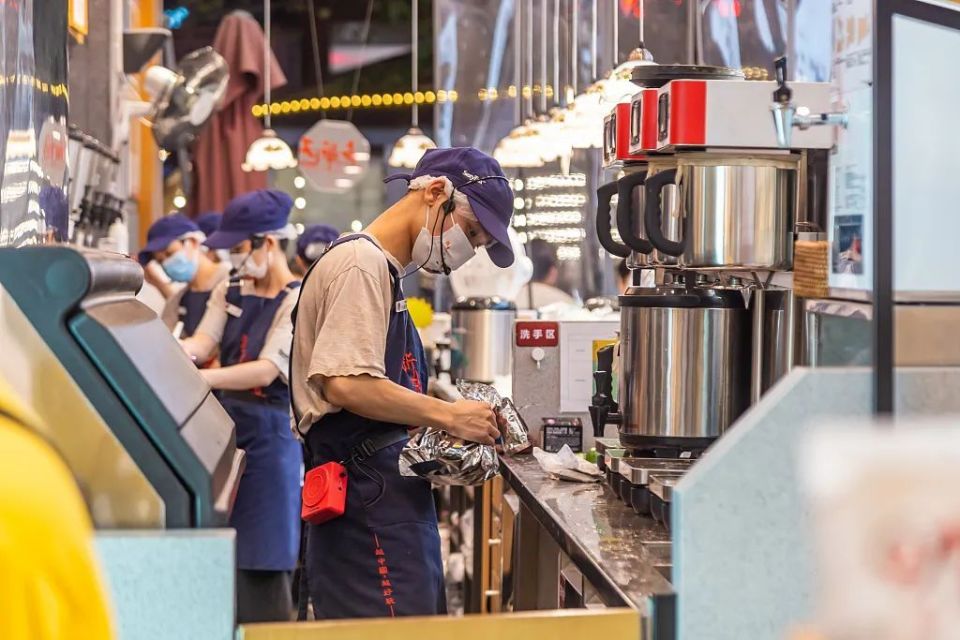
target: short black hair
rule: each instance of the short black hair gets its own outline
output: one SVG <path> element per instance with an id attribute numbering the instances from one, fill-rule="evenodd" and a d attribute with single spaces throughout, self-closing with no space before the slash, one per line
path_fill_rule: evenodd
<path id="1" fill-rule="evenodd" d="M 533 265 L 533 281 L 541 281 L 546 279 L 552 268 L 556 268 L 558 260 L 556 248 L 551 243 L 539 238 L 535 238 L 528 243 L 527 247 L 529 255 Z"/>

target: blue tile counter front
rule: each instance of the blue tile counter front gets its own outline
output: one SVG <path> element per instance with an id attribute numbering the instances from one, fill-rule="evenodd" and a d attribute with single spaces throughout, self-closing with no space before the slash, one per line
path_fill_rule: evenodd
<path id="1" fill-rule="evenodd" d="M 232 640 L 235 628 L 235 532 L 231 529 L 212 530 L 102 531 L 96 534 L 96 547 L 108 586 L 119 640 Z"/>
<path id="2" fill-rule="evenodd" d="M 661 568 L 669 563 L 669 556 L 665 551 L 665 543 L 669 542 L 669 533 L 651 518 L 637 515 L 601 483 L 586 484 L 552 480 L 531 456 L 504 457 L 500 460 L 504 479 L 534 516 L 597 591 L 607 606 L 629 606 L 645 612 L 650 596 L 671 595 L 672 589 Z"/>

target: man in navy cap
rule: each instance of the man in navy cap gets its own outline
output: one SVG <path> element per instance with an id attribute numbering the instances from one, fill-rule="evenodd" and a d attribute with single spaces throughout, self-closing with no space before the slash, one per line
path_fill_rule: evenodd
<path id="1" fill-rule="evenodd" d="M 317 618 L 339 618 L 439 614 L 445 612 L 445 595 L 436 513 L 428 481 L 399 475 L 397 460 L 410 428 L 435 427 L 470 441 L 492 444 L 499 434 L 498 420 L 489 404 L 467 400 L 447 402 L 424 395 L 428 374 L 421 343 L 408 313 L 401 286 L 402 276 L 420 270 L 446 274 L 467 262 L 483 246 L 495 264 L 506 268 L 514 259 L 507 231 L 513 210 L 513 193 L 496 160 L 472 148 L 428 150 L 411 174 L 394 177 L 409 181 L 408 193 L 361 233 L 339 237 L 308 272 L 297 309 L 291 363 L 291 391 L 295 418 L 313 467 L 347 459 L 348 485 L 344 515 L 319 524 L 309 524 L 305 563 L 309 592 Z M 351 456 L 363 451 L 362 462 Z"/>
<path id="2" fill-rule="evenodd" d="M 334 240 L 340 235 L 336 228 L 326 224 L 315 224 L 307 227 L 297 240 L 296 255 L 296 264 L 302 275 L 313 264 Z"/>
<path id="3" fill-rule="evenodd" d="M 220 226 L 205 242 L 209 248 L 228 250 L 235 275 L 215 288 L 196 334 L 182 343 L 186 352 L 202 363 L 219 346 L 221 367 L 201 371 L 236 425 L 237 446 L 246 451 L 246 464 L 229 524 L 237 530 L 237 615 L 240 623 L 290 619 L 291 605 L 290 574 L 296 565 L 300 536 L 300 487 L 302 451 L 290 429 L 287 377 L 291 335 L 290 312 L 296 300 L 299 281 L 290 271 L 284 250 L 295 234 L 287 219 L 293 202 L 286 193 L 265 189 L 237 197 L 226 206 Z"/>
<path id="4" fill-rule="evenodd" d="M 225 280 L 229 273 L 229 265 L 219 265 L 213 262 L 203 250 L 200 243 L 205 239 L 205 235 L 194 221 L 180 213 L 157 220 L 148 231 L 146 244 L 138 257 L 141 264 L 146 267 L 151 261 L 156 261 L 171 281 L 186 285 L 170 293 L 160 317 L 179 339 L 192 336 L 203 316 L 211 292 L 217 284 Z"/>

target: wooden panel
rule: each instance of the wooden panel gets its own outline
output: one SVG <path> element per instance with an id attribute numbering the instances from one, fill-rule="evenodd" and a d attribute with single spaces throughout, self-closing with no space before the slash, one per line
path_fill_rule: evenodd
<path id="1" fill-rule="evenodd" d="M 392 640 L 481 640 L 529 640 L 533 638 L 567 639 L 590 638 L 605 638 L 629 640 L 640 638 L 640 614 L 628 609 L 601 611 L 560 611 L 452 617 L 406 618 L 386 618 L 329 622 L 256 624 L 241 626 L 238 637 L 242 640 L 346 640 L 365 640 L 388 637 Z"/>

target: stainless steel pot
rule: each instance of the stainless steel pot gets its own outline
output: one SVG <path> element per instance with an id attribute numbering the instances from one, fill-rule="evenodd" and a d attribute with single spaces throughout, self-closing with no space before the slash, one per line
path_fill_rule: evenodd
<path id="1" fill-rule="evenodd" d="M 684 154 L 663 162 L 651 162 L 647 174 L 644 216 L 646 234 L 654 248 L 666 255 L 675 257 L 677 267 L 697 269 L 729 269 L 786 270 L 792 267 L 793 233 L 798 205 L 798 188 L 799 158 L 795 156 L 737 156 L 710 154 Z M 674 207 L 664 195 L 671 190 L 678 194 Z"/>
<path id="2" fill-rule="evenodd" d="M 751 321 L 741 290 L 725 288 L 688 288 L 680 287 L 630 288 L 621 298 L 621 323 L 619 401 L 622 417 L 620 428 L 621 442 L 628 447 L 643 448 L 655 446 L 706 446 L 736 420 L 749 405 L 750 373 L 749 365 Z"/>
<path id="3" fill-rule="evenodd" d="M 516 306 L 511 302 L 493 297 L 489 298 L 465 298 L 456 302 L 451 309 L 453 338 L 451 345 L 451 370 L 455 379 L 492 383 L 496 378 L 511 375 L 512 359 L 512 338 L 513 322 L 516 316 Z"/>

